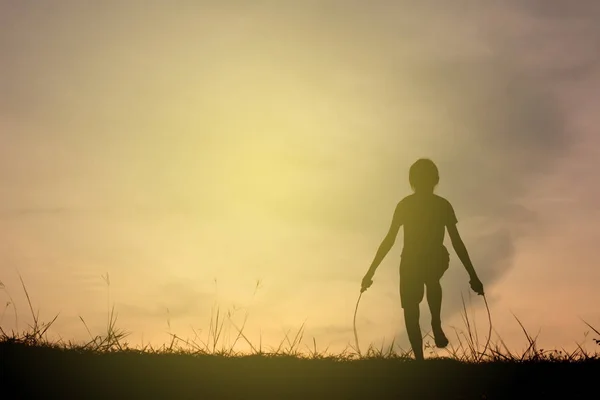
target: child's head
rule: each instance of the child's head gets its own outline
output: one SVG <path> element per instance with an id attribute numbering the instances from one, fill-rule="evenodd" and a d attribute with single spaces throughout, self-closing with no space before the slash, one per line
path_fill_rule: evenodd
<path id="1" fill-rule="evenodd" d="M 436 165 L 429 159 L 423 158 L 418 160 L 410 167 L 409 174 L 409 181 L 412 188 L 415 192 L 433 192 L 434 188 L 439 182 L 439 173 Z"/>

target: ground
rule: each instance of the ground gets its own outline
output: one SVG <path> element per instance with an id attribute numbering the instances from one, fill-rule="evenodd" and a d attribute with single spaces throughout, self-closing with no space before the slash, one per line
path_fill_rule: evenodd
<path id="1" fill-rule="evenodd" d="M 464 362 L 448 359 L 435 359 L 418 362 L 403 358 L 377 358 L 357 360 L 341 360 L 333 358 L 307 359 L 290 356 L 276 356 L 256 355 L 240 357 L 229 357 L 212 355 L 168 354 L 154 354 L 135 351 L 119 351 L 99 352 L 43 346 L 32 346 L 21 343 L 7 341 L 0 343 L 0 373 L 3 398 L 12 399 L 38 398 L 119 399 L 399 399 L 492 399 L 547 398 L 558 395 L 573 398 L 596 392 L 595 380 L 600 374 L 600 359 L 573 361 L 526 361 Z"/>

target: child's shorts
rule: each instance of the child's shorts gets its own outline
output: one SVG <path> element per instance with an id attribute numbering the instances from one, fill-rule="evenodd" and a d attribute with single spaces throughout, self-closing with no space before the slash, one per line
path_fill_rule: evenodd
<path id="1" fill-rule="evenodd" d="M 425 286 L 438 283 L 449 266 L 449 254 L 444 245 L 439 251 L 431 252 L 422 257 L 410 257 L 403 254 L 400 266 L 400 295 L 402 308 L 413 305 L 418 305 L 422 302 L 425 291 Z"/>

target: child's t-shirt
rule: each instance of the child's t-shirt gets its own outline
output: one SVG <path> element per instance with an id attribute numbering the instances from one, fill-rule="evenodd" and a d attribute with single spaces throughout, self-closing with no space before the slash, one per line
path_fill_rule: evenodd
<path id="1" fill-rule="evenodd" d="M 446 226 L 452 225 L 457 223 L 457 219 L 453 208 L 449 201 L 442 197 L 435 194 L 420 194 L 414 193 L 402 199 L 398 205 L 401 221 L 404 227 L 404 243 L 402 252 L 402 256 L 414 256 L 419 257 L 443 248 L 443 244 Z"/>

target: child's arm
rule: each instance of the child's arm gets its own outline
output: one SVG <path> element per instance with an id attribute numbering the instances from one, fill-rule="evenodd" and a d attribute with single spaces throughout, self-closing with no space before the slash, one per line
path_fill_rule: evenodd
<path id="1" fill-rule="evenodd" d="M 455 223 L 447 225 L 447 228 L 453 247 L 468 273 L 471 281 L 471 285 L 474 291 L 480 294 L 483 294 L 483 287 L 476 273 L 471 261 L 465 245 L 458 231 L 457 227 Z"/>
<path id="2" fill-rule="evenodd" d="M 452 245 L 457 255 L 463 264 L 468 273 L 471 278 L 477 276 L 471 261 L 465 245 L 458 231 L 456 224 L 452 224 L 447 226 L 448 233 L 451 240 Z"/>
<path id="3" fill-rule="evenodd" d="M 387 234 L 381 243 L 374 259 L 365 277 L 371 278 L 374 274 L 376 270 L 387 254 L 390 251 L 394 244 L 400 227 L 401 227 L 403 222 L 402 219 L 400 207 L 400 202 L 396 207 L 393 217 L 391 225 Z"/>

